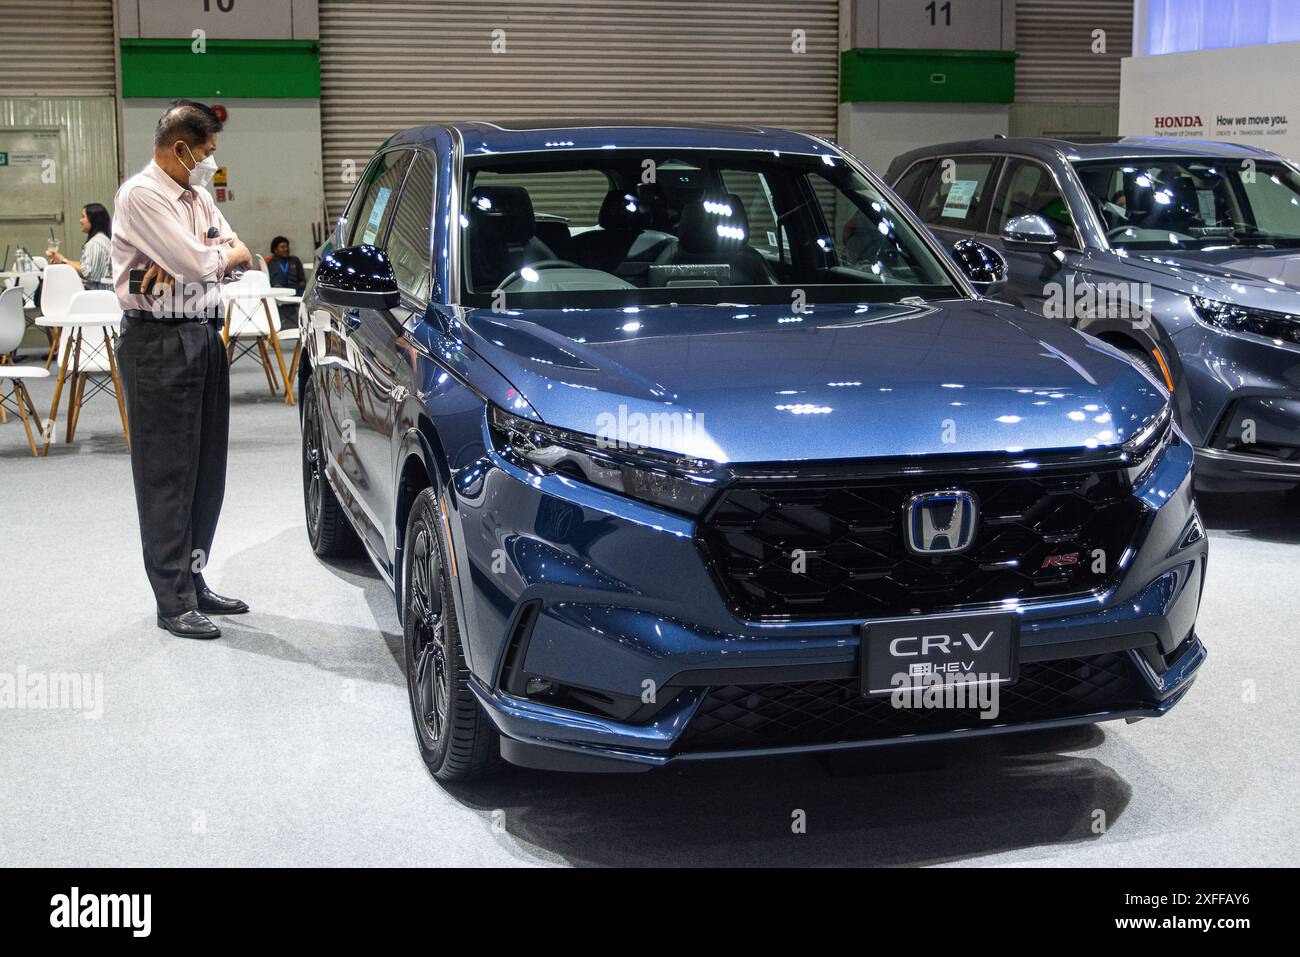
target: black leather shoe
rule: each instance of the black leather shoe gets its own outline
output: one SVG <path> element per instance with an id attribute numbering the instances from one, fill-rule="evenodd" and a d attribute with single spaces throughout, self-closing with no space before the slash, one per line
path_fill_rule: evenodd
<path id="1" fill-rule="evenodd" d="M 198 639 L 214 639 L 221 636 L 221 631 L 203 614 L 196 610 L 188 610 L 177 616 L 167 617 L 159 615 L 157 619 L 158 626 L 178 637 Z"/>
<path id="2" fill-rule="evenodd" d="M 217 594 L 205 585 L 196 587 L 196 594 L 199 611 L 206 614 L 229 615 L 248 613 L 249 609 L 248 605 L 242 600 L 224 597 Z"/>

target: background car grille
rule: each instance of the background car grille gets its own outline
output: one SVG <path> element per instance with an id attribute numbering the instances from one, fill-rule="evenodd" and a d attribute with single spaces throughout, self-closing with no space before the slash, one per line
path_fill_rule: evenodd
<path id="1" fill-rule="evenodd" d="M 996 477 L 959 475 L 809 482 L 793 480 L 752 481 L 726 490 L 701 523 L 700 543 L 733 610 L 749 619 L 796 619 L 881 616 L 946 610 L 1014 598 L 1065 597 L 1104 587 L 1135 536 L 1144 512 L 1121 469 L 1003 474 Z M 966 552 L 930 558 L 909 553 L 903 540 L 903 506 L 912 495 L 947 488 L 967 489 L 978 498 L 980 517 L 976 540 Z M 806 568 L 795 570 L 796 549 L 806 555 Z M 1102 549 L 1104 567 L 1094 561 L 1096 549 Z"/>
<path id="2" fill-rule="evenodd" d="M 995 719 L 983 720 L 976 709 L 895 709 L 889 697 L 863 697 L 856 678 L 785 684 L 718 686 L 709 689 L 678 743 L 677 751 L 707 751 L 861 741 L 1019 723 L 1149 707 L 1129 656 L 1118 652 L 1088 657 L 1022 664 L 1018 682 L 999 689 L 999 713 Z"/>

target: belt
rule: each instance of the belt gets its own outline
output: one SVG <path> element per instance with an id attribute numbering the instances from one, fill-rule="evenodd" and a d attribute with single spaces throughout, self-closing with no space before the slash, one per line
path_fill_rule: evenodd
<path id="1" fill-rule="evenodd" d="M 171 315 L 156 315 L 150 310 L 128 309 L 123 311 L 123 317 L 129 319 L 170 324 L 199 323 L 207 323 L 221 321 L 222 317 L 219 312 L 213 311 L 195 314 L 175 316 Z"/>

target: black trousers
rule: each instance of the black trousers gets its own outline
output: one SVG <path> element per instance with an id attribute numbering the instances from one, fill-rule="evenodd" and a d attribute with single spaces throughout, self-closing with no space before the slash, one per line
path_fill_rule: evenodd
<path id="1" fill-rule="evenodd" d="M 170 617 L 197 607 L 195 587 L 210 554 L 224 496 L 229 428 L 229 366 L 219 327 L 209 322 L 166 323 L 124 317 L 117 353 L 131 435 L 131 461 L 146 573 L 155 594 L 159 614 Z"/>

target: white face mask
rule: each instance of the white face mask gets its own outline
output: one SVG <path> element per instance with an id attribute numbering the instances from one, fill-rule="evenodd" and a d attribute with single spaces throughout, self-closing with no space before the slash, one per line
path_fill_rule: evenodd
<path id="1" fill-rule="evenodd" d="M 219 169 L 213 156 L 209 155 L 202 161 L 196 162 L 192 168 L 188 168 L 190 186 L 206 188 L 210 185 Z M 190 159 L 194 160 L 193 154 L 187 144 L 183 144 L 190 153 Z"/>

